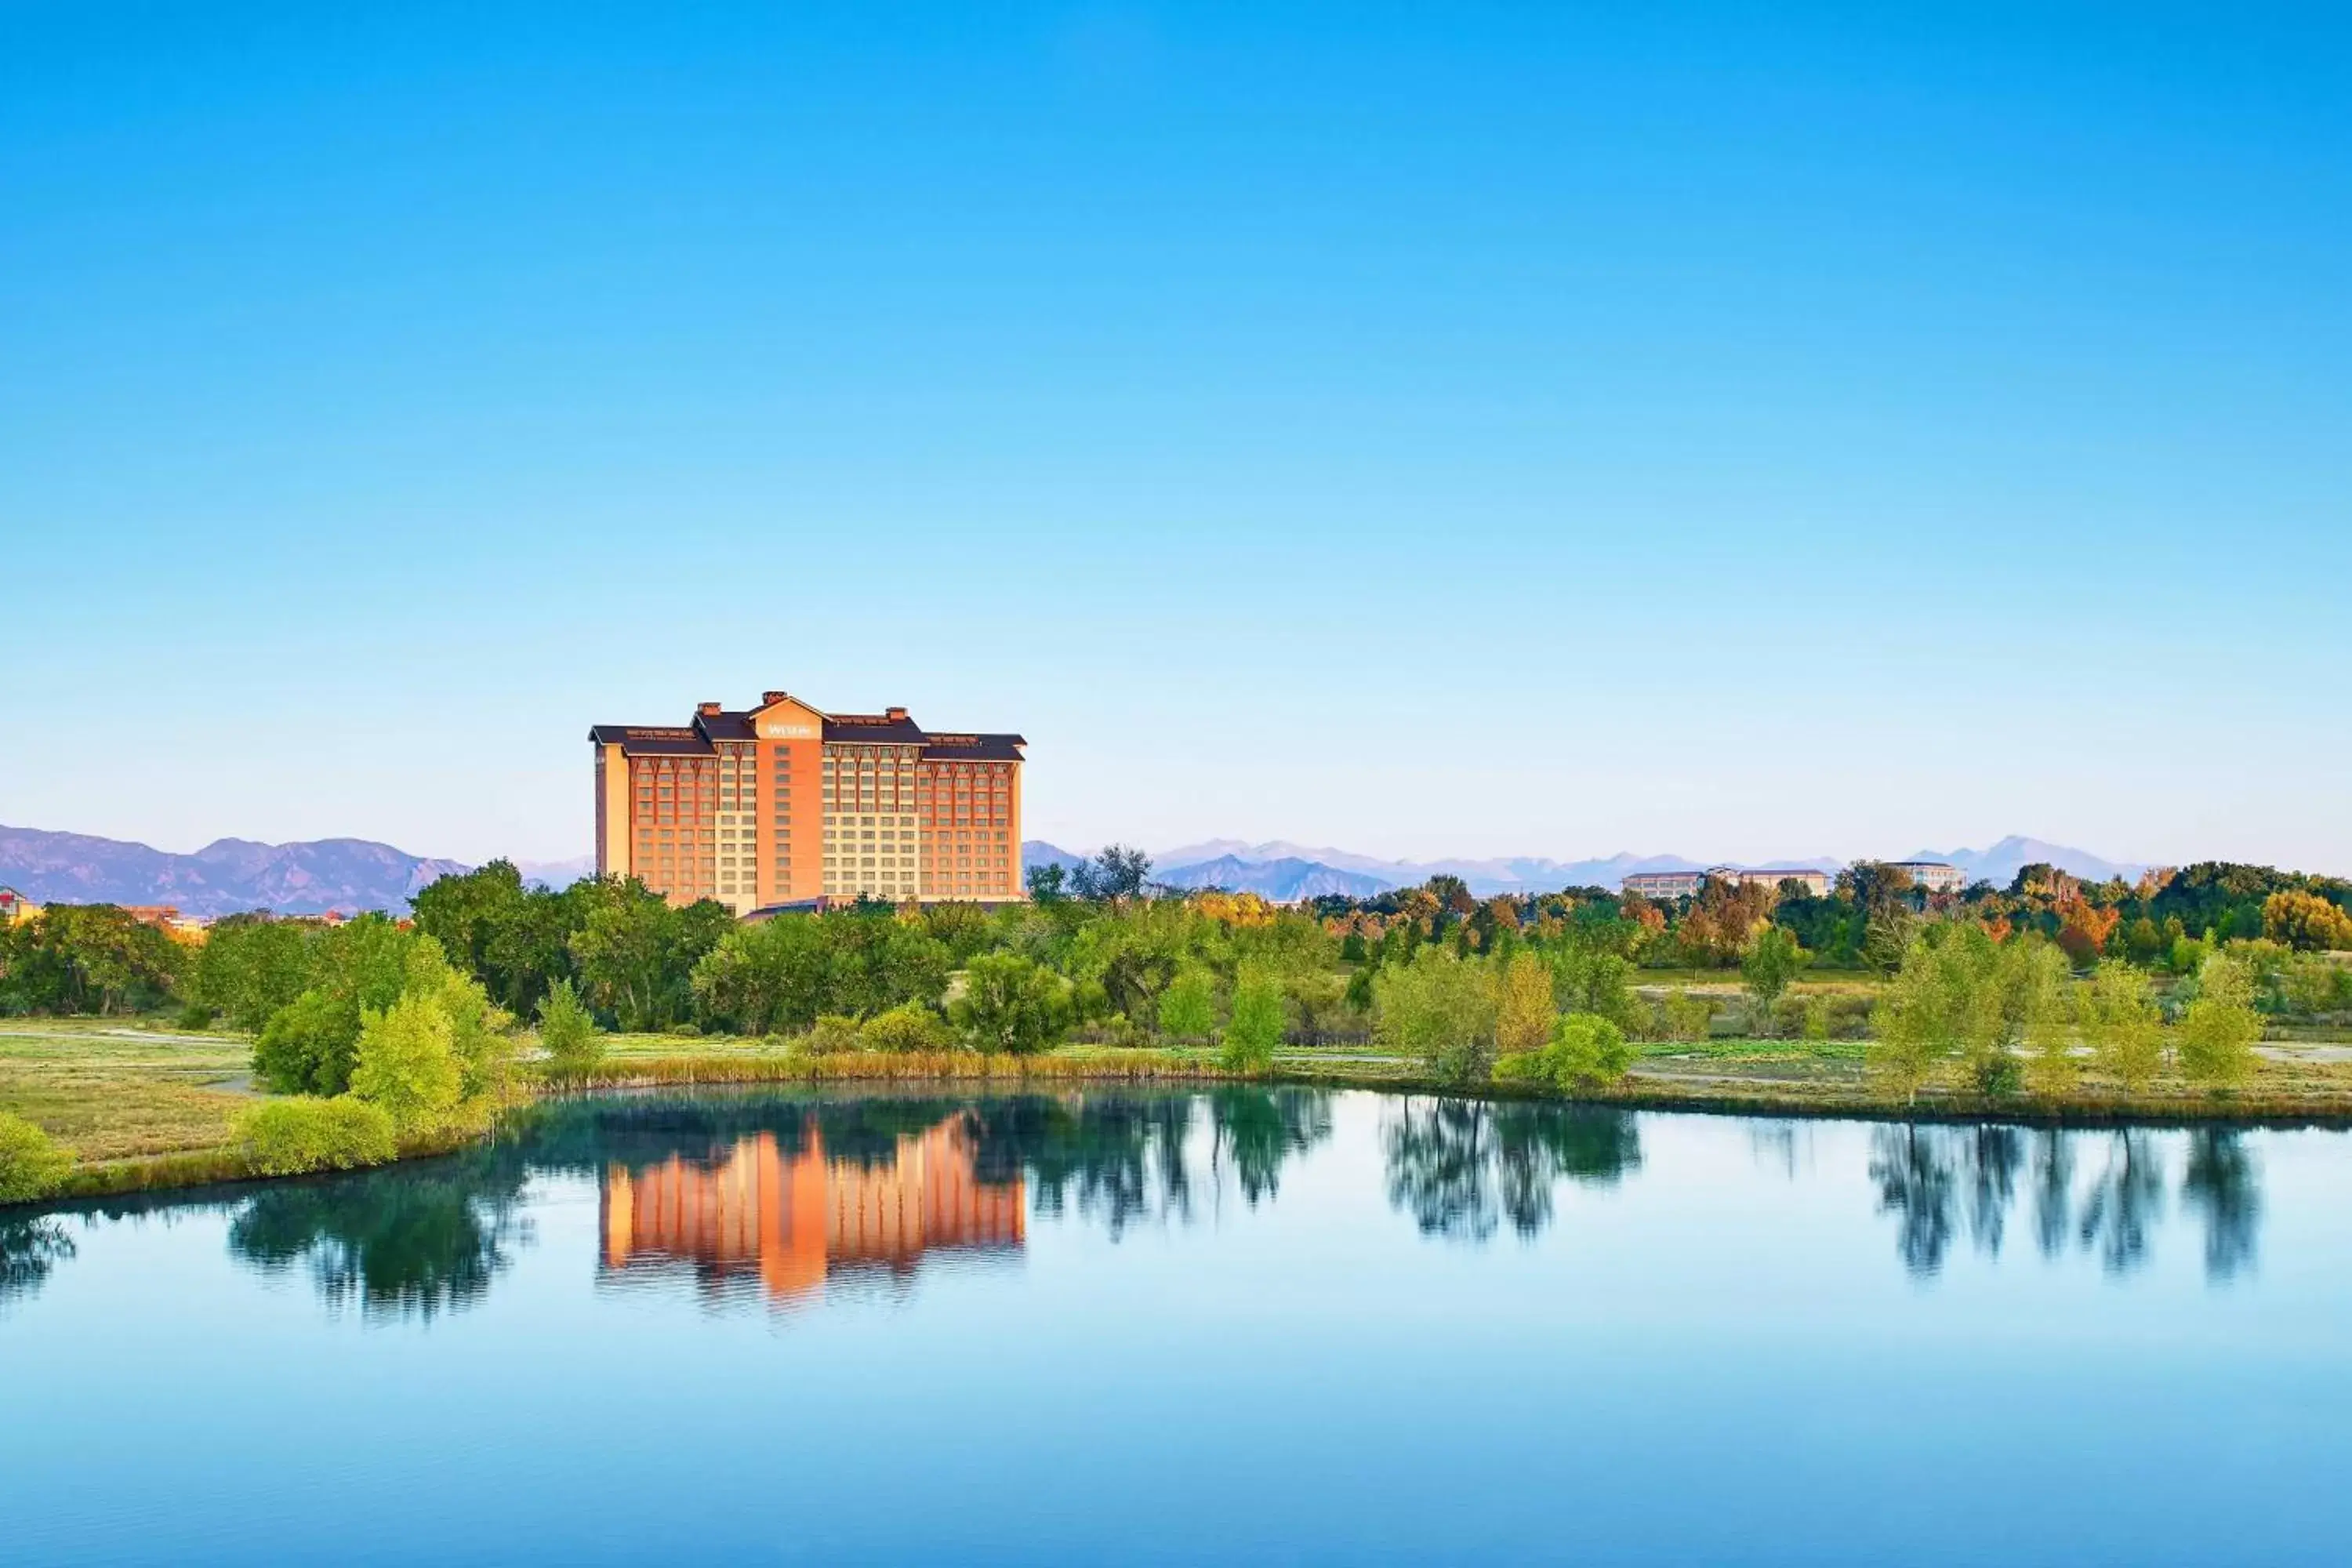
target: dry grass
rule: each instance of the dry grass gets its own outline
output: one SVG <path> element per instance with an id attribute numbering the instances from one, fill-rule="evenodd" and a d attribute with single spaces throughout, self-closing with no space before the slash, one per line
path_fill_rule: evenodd
<path id="1" fill-rule="evenodd" d="M 1202 1054 L 1112 1047 L 1075 1047 L 1039 1056 L 1019 1057 L 961 1051 L 904 1053 L 861 1052 L 818 1055 L 776 1052 L 697 1053 L 663 1056 L 611 1056 L 590 1068 L 571 1070 L 543 1068 L 547 1086 L 557 1089 L 707 1083 L 874 1081 L 997 1082 L 1050 1079 L 1150 1079 L 1227 1077 Z"/>

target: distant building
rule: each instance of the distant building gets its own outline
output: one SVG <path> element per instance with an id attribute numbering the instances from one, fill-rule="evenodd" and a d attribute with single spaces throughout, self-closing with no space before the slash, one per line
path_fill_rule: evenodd
<path id="1" fill-rule="evenodd" d="M 1020 858 L 1022 737 L 1016 734 L 927 731 L 898 707 L 876 714 L 824 713 L 782 691 L 771 691 L 747 711 L 703 702 L 687 724 L 673 727 L 603 724 L 593 727 L 596 870 L 600 875 L 636 877 L 676 904 L 714 899 L 743 916 L 758 910 L 839 900 L 1012 901 L 1025 897 Z"/>
<path id="2" fill-rule="evenodd" d="M 1950 863 L 1929 861 L 1896 861 L 1888 864 L 1907 873 L 1915 885 L 1930 892 L 1959 891 L 1969 884 L 1966 871 Z"/>
<path id="3" fill-rule="evenodd" d="M 1622 878 L 1622 891 L 1661 901 L 1696 895 L 1703 885 L 1706 873 L 1703 871 L 1632 872 Z"/>
<path id="4" fill-rule="evenodd" d="M 1717 872 L 1738 885 L 1760 884 L 1777 889 L 1783 882 L 1792 881 L 1801 884 L 1809 894 L 1814 897 L 1825 897 L 1831 889 L 1832 879 L 1828 873 L 1811 867 L 1749 868 Z"/>
<path id="5" fill-rule="evenodd" d="M 0 927 L 5 927 L 20 921 L 29 919 L 39 912 L 39 907 L 11 888 L 0 887 Z"/>
<path id="6" fill-rule="evenodd" d="M 1748 868 L 1721 866 L 1704 870 L 1631 873 L 1622 879 L 1623 890 L 1659 901 L 1697 895 L 1707 878 L 1715 878 L 1735 887 L 1758 884 L 1777 889 L 1782 881 L 1797 881 L 1814 896 L 1826 896 L 1830 887 L 1829 874 L 1811 868 Z"/>

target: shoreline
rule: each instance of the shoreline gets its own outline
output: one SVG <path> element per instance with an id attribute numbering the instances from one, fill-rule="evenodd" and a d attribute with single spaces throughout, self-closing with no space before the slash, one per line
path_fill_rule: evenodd
<path id="1" fill-rule="evenodd" d="M 2249 1091 L 2222 1095 L 2162 1091 L 2129 1096 L 2078 1094 L 2053 1103 L 2025 1095 L 1993 1097 L 1929 1088 L 1908 1102 L 1874 1090 L 1865 1082 L 1678 1078 L 1673 1073 L 1636 1072 L 1616 1085 L 1570 1094 L 1538 1084 L 1457 1085 L 1435 1079 L 1400 1060 L 1391 1072 L 1361 1058 L 1342 1067 L 1290 1060 L 1255 1075 L 1230 1074 L 1204 1057 L 1177 1057 L 1153 1048 L 1026 1058 L 930 1052 L 901 1057 L 866 1053 L 810 1058 L 685 1055 L 607 1061 L 585 1072 L 541 1076 L 521 1096 L 516 1109 L 573 1094 L 646 1089 L 837 1084 L 928 1085 L 951 1089 L 1063 1084 L 1234 1084 L 1444 1096 L 1504 1103 L 1534 1103 L 1755 1118 L 2006 1125 L 2089 1130 L 2121 1127 L 2352 1130 L 2352 1089 L 2339 1093 Z M 0 1213 L 112 1197 L 314 1178 L 343 1173 L 323 1171 L 273 1177 L 251 1173 L 238 1149 L 224 1146 L 77 1165 L 55 1191 L 28 1204 L 0 1205 Z M 498 1135 L 496 1121 L 487 1131 L 438 1134 L 404 1143 L 391 1165 L 449 1154 Z"/>

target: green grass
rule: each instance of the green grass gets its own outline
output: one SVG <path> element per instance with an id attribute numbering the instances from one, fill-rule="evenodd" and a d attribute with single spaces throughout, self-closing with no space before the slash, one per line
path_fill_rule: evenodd
<path id="1" fill-rule="evenodd" d="M 81 1162 L 103 1162 L 221 1149 L 229 1142 L 234 1115 L 252 1100 L 243 1086 L 251 1047 L 240 1038 L 187 1036 L 137 1021 L 114 1019 L 29 1020 L 0 1018 L 0 1107 L 38 1124 Z"/>
<path id="2" fill-rule="evenodd" d="M 250 1044 L 229 1035 L 188 1036 L 152 1020 L 0 1020 L 0 1106 L 47 1130 L 79 1162 L 60 1195 L 75 1196 L 241 1179 L 250 1174 L 233 1140 L 236 1113 L 256 1101 L 247 1085 Z M 2137 1096 L 2090 1078 L 2061 1104 L 2019 1096 L 1989 1100 L 1952 1080 L 1928 1086 L 1909 1100 L 1864 1075 L 1863 1042 L 1728 1038 L 1639 1043 L 1634 1070 L 1618 1086 L 1588 1098 L 1628 1106 L 1784 1114 L 2352 1121 L 2352 1064 L 2292 1050 L 2264 1059 L 2251 1084 L 2226 1097 L 2168 1079 Z M 698 1083 L 1190 1081 L 1222 1079 L 1213 1051 L 1075 1045 L 1026 1059 L 957 1052 L 813 1056 L 794 1052 L 783 1039 L 652 1034 L 607 1037 L 607 1057 L 589 1072 L 545 1076 L 551 1089 Z M 1419 1061 L 1365 1044 L 1283 1049 L 1270 1079 L 1333 1087 L 1435 1089 Z M 404 1155 L 443 1151 L 446 1140 L 403 1147 Z M 1515 1099 L 1531 1091 L 1505 1086 L 1486 1091 Z"/>
<path id="3" fill-rule="evenodd" d="M 1635 1043 L 1637 1060 L 1667 1059 L 1728 1060 L 1757 1062 L 1828 1062 L 1858 1063 L 1864 1058 L 1864 1042 L 1854 1040 L 1829 1040 L 1731 1038 L 1711 1038 L 1701 1041 L 1646 1041 Z"/>

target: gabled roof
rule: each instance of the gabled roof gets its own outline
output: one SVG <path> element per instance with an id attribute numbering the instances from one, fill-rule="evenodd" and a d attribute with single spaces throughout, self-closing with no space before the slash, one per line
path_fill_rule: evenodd
<path id="1" fill-rule="evenodd" d="M 751 713 L 744 712 L 722 712 L 716 714 L 697 714 L 694 726 L 713 742 L 750 742 L 757 739 Z"/>

